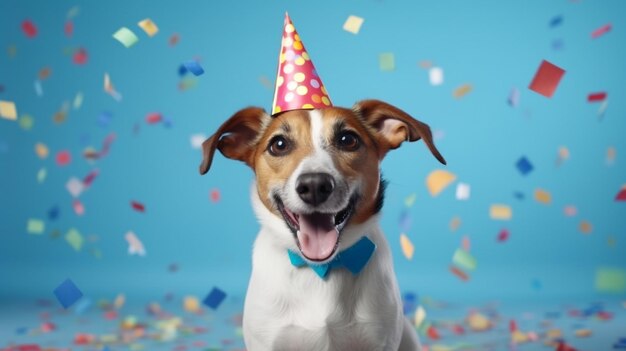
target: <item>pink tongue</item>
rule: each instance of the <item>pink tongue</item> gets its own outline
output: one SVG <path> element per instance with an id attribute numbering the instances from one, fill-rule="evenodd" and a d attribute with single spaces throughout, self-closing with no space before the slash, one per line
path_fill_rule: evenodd
<path id="1" fill-rule="evenodd" d="M 334 225 L 334 219 L 332 215 L 315 213 L 308 215 L 300 215 L 299 220 L 299 225 L 300 229 L 297 234 L 301 251 L 308 259 L 315 260 L 324 260 L 331 256 L 339 238 L 339 234 Z"/>

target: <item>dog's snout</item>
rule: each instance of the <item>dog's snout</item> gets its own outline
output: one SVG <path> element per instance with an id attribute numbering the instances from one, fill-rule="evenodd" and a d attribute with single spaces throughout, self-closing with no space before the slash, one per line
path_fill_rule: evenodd
<path id="1" fill-rule="evenodd" d="M 296 191 L 299 196 L 305 203 L 316 206 L 326 201 L 332 193 L 335 187 L 335 183 L 333 178 L 330 174 L 324 173 L 306 173 L 300 175 L 297 180 Z"/>

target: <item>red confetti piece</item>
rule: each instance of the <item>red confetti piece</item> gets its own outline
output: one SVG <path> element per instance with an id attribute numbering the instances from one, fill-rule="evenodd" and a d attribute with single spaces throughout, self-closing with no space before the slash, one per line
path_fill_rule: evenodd
<path id="1" fill-rule="evenodd" d="M 430 326 L 427 331 L 427 333 L 426 333 L 428 337 L 434 340 L 436 340 L 440 339 L 440 336 L 437 330 L 434 326 Z"/>
<path id="2" fill-rule="evenodd" d="M 61 166 L 65 166 L 69 164 L 71 161 L 71 155 L 69 151 L 65 150 L 58 152 L 56 156 L 56 161 L 57 165 Z"/>
<path id="3" fill-rule="evenodd" d="M 95 170 L 91 172 L 83 179 L 83 185 L 84 183 L 85 187 L 89 187 L 95 179 L 99 173 L 99 170 Z"/>
<path id="4" fill-rule="evenodd" d="M 464 281 L 468 281 L 469 280 L 469 276 L 464 272 L 458 268 L 454 266 L 450 266 L 450 271 L 459 278 Z"/>
<path id="5" fill-rule="evenodd" d="M 529 86 L 530 89 L 548 98 L 552 97 L 561 79 L 565 73 L 565 71 L 557 66 L 545 60 L 543 60 L 534 77 Z"/>
<path id="6" fill-rule="evenodd" d="M 612 29 L 612 25 L 609 23 L 593 31 L 591 34 L 592 39 L 595 39 L 610 31 Z"/>
<path id="7" fill-rule="evenodd" d="M 145 212 L 145 206 L 141 203 L 135 201 L 131 201 L 131 207 L 135 210 L 139 212 Z"/>
<path id="8" fill-rule="evenodd" d="M 114 310 L 112 310 L 104 313 L 104 318 L 108 320 L 113 320 L 118 318 L 118 312 Z"/>
<path id="9" fill-rule="evenodd" d="M 76 215 L 81 216 L 83 215 L 85 211 L 84 206 L 78 199 L 75 199 L 73 202 L 72 206 Z"/>
<path id="10" fill-rule="evenodd" d="M 510 234 L 508 230 L 506 229 L 502 229 L 499 233 L 497 239 L 500 242 L 504 242 L 508 240 Z"/>
<path id="11" fill-rule="evenodd" d="M 557 346 L 556 350 L 554 351 L 578 351 L 578 350 L 566 344 L 565 342 L 561 341 L 560 341 Z"/>
<path id="12" fill-rule="evenodd" d="M 216 203 L 220 201 L 221 197 L 220 191 L 218 189 L 214 189 L 210 191 L 210 198 L 212 202 Z"/>
<path id="13" fill-rule="evenodd" d="M 619 191 L 620 192 L 616 195 L 615 200 L 616 201 L 626 201 L 626 188 L 624 188 Z"/>
<path id="14" fill-rule="evenodd" d="M 514 332 L 518 330 L 517 324 L 515 320 L 510 320 L 509 323 L 509 332 L 513 333 Z"/>
<path id="15" fill-rule="evenodd" d="M 88 55 L 86 50 L 82 48 L 81 48 L 75 52 L 73 56 L 73 61 L 75 64 L 82 65 L 86 63 L 88 58 Z"/>
<path id="16" fill-rule="evenodd" d="M 74 26 L 72 21 L 66 21 L 64 27 L 64 32 L 67 37 L 72 37 L 74 29 Z"/>
<path id="17" fill-rule="evenodd" d="M 149 124 L 153 124 L 158 123 L 162 121 L 162 115 L 159 113 L 151 113 L 146 116 L 146 122 Z"/>
<path id="18" fill-rule="evenodd" d="M 179 35 L 176 33 L 171 36 L 170 37 L 168 41 L 170 46 L 174 46 L 177 45 L 180 39 Z"/>
<path id="19" fill-rule="evenodd" d="M 455 324 L 452 328 L 453 333 L 457 335 L 463 335 L 465 333 L 465 329 L 461 325 Z"/>
<path id="20" fill-rule="evenodd" d="M 1 349 L 4 351 L 42 351 L 41 347 L 39 345 L 33 344 L 26 344 L 22 345 L 18 345 L 10 347 L 7 349 Z"/>
<path id="21" fill-rule="evenodd" d="M 23 31 L 28 38 L 34 38 L 37 34 L 37 29 L 35 25 L 32 21 L 28 20 L 24 20 L 21 26 Z"/>
<path id="22" fill-rule="evenodd" d="M 587 99 L 589 103 L 590 102 L 604 101 L 606 99 L 607 93 L 605 92 L 599 92 L 597 93 L 593 93 L 589 94 Z"/>

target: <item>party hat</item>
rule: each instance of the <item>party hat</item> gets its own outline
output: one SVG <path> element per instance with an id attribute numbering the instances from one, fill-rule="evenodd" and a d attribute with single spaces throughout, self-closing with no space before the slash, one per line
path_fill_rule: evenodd
<path id="1" fill-rule="evenodd" d="M 286 12 L 284 24 L 282 42 L 275 88 L 275 92 L 272 107 L 272 115 L 290 110 L 311 109 L 323 108 L 333 106 L 326 90 L 318 75 L 312 62 L 288 14 Z"/>

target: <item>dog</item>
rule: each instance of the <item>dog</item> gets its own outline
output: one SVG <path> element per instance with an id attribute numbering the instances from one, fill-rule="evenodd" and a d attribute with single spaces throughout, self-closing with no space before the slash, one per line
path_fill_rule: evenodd
<path id="1" fill-rule="evenodd" d="M 246 163 L 255 173 L 251 194 L 252 203 L 261 228 L 255 241 L 252 254 L 252 271 L 246 296 L 243 317 L 244 340 L 248 350 L 358 350 L 413 351 L 421 348 L 415 329 L 403 315 L 402 302 L 393 267 L 391 252 L 379 223 L 386 182 L 381 178 L 380 164 L 387 152 L 398 147 L 405 141 L 413 142 L 422 139 L 436 159 L 446 165 L 445 160 L 435 146 L 429 126 L 415 119 L 399 108 L 378 100 L 363 100 L 355 104 L 352 109 L 335 107 L 286 111 L 270 117 L 262 108 L 248 107 L 237 112 L 203 143 L 203 159 L 200 166 L 201 175 L 209 171 L 216 148 L 226 157 Z"/>

